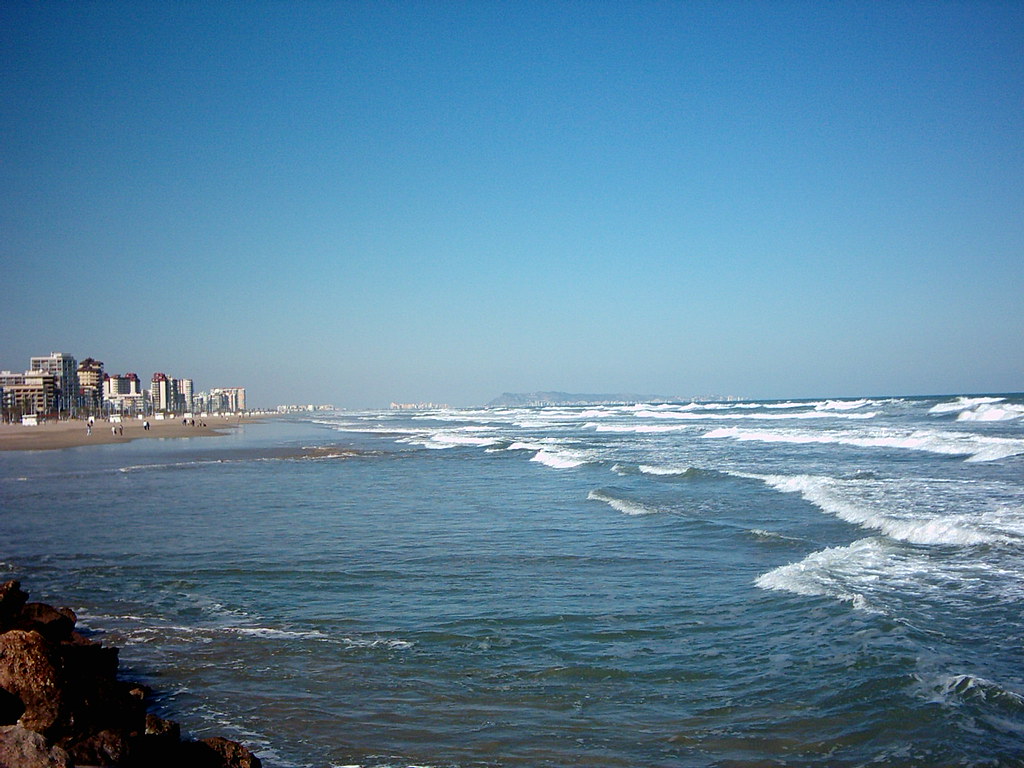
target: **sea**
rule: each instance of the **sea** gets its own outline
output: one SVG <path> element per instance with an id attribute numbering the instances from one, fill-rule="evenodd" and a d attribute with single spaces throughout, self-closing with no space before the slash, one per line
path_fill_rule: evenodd
<path id="1" fill-rule="evenodd" d="M 88 635 L 119 648 L 123 675 L 154 688 L 154 709 L 196 737 L 222 735 L 245 742 L 272 768 L 392 767 L 1024 766 L 1024 394 L 732 402 L 692 402 L 309 413 L 247 423 L 220 438 L 148 439 L 120 445 L 0 454 L 0 579 L 18 578 L 34 599 L 71 606 Z"/>

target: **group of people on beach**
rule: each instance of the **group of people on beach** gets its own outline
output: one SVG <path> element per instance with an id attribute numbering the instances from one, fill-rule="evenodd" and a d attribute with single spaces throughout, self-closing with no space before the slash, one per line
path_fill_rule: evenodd
<path id="1" fill-rule="evenodd" d="M 123 424 L 119 423 L 111 423 L 111 431 L 113 436 L 118 437 L 123 436 L 124 432 Z M 91 436 L 95 421 L 95 417 L 90 417 L 87 421 L 87 436 Z M 147 419 L 146 421 L 143 421 L 143 429 L 147 431 L 151 428 Z"/>

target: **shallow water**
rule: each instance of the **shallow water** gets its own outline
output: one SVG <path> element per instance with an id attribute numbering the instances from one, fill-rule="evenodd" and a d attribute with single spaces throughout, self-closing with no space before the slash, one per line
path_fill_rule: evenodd
<path id="1" fill-rule="evenodd" d="M 0 568 L 40 599 L 72 605 L 86 626 L 121 650 L 126 672 L 158 689 L 157 709 L 197 735 L 224 734 L 252 744 L 268 766 L 693 766 L 1024 765 L 1024 654 L 1020 601 L 1024 585 L 1024 397 L 945 398 L 339 413 L 309 421 L 270 420 L 217 439 L 153 440 L 56 452 L 0 453 Z"/>

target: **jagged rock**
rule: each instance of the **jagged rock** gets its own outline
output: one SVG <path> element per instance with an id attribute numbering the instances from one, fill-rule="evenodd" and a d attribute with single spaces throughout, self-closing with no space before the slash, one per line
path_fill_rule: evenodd
<path id="1" fill-rule="evenodd" d="M 262 768 L 262 763 L 252 752 L 239 743 L 219 737 L 214 737 L 199 741 L 182 743 L 180 755 L 183 758 L 179 764 L 192 766 L 196 768 Z"/>
<path id="2" fill-rule="evenodd" d="M 27 600 L 28 595 L 20 589 L 20 582 L 13 580 L 0 584 L 0 632 L 4 631 L 10 627 L 15 619 L 20 613 Z"/>
<path id="3" fill-rule="evenodd" d="M 58 661 L 51 644 L 36 631 L 10 630 L 0 636 L 0 688 L 17 697 L 25 709 L 19 721 L 22 726 L 30 730 L 47 735 L 57 730 L 60 723 L 61 712 L 65 704 L 65 693 L 58 667 Z"/>
<path id="4" fill-rule="evenodd" d="M 181 750 L 182 749 L 180 727 L 176 722 L 164 719 L 152 714 L 146 714 L 144 734 L 137 740 L 132 765 L 141 768 L 176 768 L 189 764 L 188 759 L 182 759 Z"/>
<path id="5" fill-rule="evenodd" d="M 67 750 L 77 764 L 97 766 L 114 766 L 124 764 L 129 758 L 131 753 L 132 735 L 117 729 L 107 729 L 94 734 L 88 737 L 67 746 Z"/>
<path id="6" fill-rule="evenodd" d="M 18 628 L 37 631 L 49 640 L 60 642 L 69 639 L 74 628 L 75 621 L 62 612 L 46 604 L 31 602 L 24 605 L 16 622 Z"/>
<path id="7" fill-rule="evenodd" d="M 180 728 L 179 724 L 173 721 L 161 718 L 151 713 L 146 715 L 145 726 L 145 736 L 155 739 L 169 740 L 175 743 L 180 742 Z"/>
<path id="8" fill-rule="evenodd" d="M 100 643 L 92 641 L 73 631 L 71 639 L 59 645 L 60 654 L 66 666 L 73 670 L 77 670 L 89 677 L 95 677 L 116 678 L 119 650 L 114 647 L 105 647 Z"/>
<path id="9" fill-rule="evenodd" d="M 43 735 L 18 725 L 0 727 L 0 768 L 73 768 L 72 760 L 66 751 L 59 747 L 50 745 Z"/>
<path id="10" fill-rule="evenodd" d="M 29 603 L 17 580 L 0 584 L 0 768 L 72 768 L 73 764 L 133 768 L 261 768 L 259 759 L 239 743 L 221 738 L 182 742 L 179 724 L 145 713 L 148 687 L 117 680 L 118 652 L 73 631 L 77 618 L 71 609 L 56 609 L 41 603 Z"/>

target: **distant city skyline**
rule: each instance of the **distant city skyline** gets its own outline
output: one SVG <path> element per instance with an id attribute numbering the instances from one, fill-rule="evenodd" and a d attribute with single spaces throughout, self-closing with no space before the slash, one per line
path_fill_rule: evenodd
<path id="1" fill-rule="evenodd" d="M 44 416 L 55 414 L 60 418 L 84 418 L 89 416 L 142 415 L 153 413 L 172 413 L 183 414 L 193 412 L 234 413 L 248 411 L 245 386 L 209 387 L 207 391 L 195 392 L 193 378 L 170 376 L 161 371 L 153 372 L 150 378 L 139 377 L 136 371 L 113 372 L 105 369 L 103 362 L 90 356 L 80 360 L 73 354 L 61 351 L 52 351 L 48 354 L 32 355 L 27 367 L 0 365 L 0 408 L 3 422 L 20 420 L 23 415 Z"/>
<path id="2" fill-rule="evenodd" d="M 642 392 L 784 398 L 1020 391 L 1024 381 L 1024 5 L 1009 3 L 441 3 L 61 4 L 10 2 L 0 5 L 0 262 L 5 280 L 0 311 L 0 369 L 55 348 L 102 360 L 112 371 L 186 371 L 199 382 L 245 383 L 252 404 L 315 403 L 387 408 L 390 402 L 481 405 L 505 392 Z"/>

